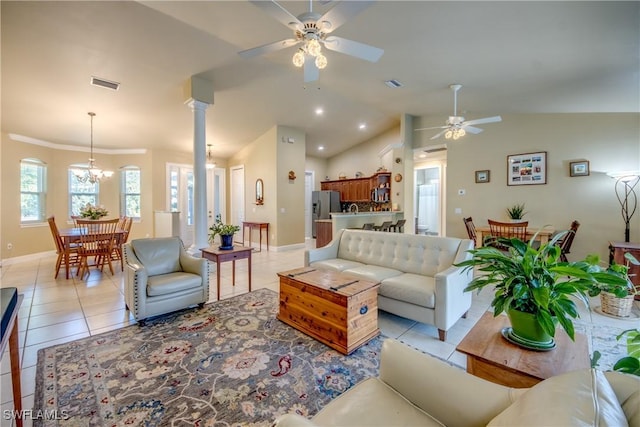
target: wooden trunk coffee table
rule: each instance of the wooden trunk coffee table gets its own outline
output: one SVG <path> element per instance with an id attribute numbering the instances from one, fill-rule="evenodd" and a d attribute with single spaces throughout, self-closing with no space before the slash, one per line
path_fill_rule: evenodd
<path id="1" fill-rule="evenodd" d="M 511 326 L 506 315 L 493 316 L 493 312 L 486 312 L 457 347 L 457 350 L 467 355 L 467 372 L 490 381 L 510 387 L 521 388 L 530 387 L 547 378 L 566 372 L 590 367 L 587 339 L 585 335 L 576 333 L 574 343 L 569 337 L 564 330 L 559 328 L 556 332 L 555 337 L 556 347 L 549 351 L 527 350 L 509 342 L 502 336 L 501 331 L 504 327 Z"/>
<path id="2" fill-rule="evenodd" d="M 378 310 L 377 295 L 378 283 L 359 279 L 334 271 L 306 267 L 278 273 L 280 280 L 280 308 L 276 318 L 344 354 L 349 354 L 379 334 L 377 319 Z"/>

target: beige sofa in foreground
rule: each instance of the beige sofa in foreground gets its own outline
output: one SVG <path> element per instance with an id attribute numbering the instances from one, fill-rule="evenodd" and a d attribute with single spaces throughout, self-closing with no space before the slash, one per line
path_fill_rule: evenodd
<path id="1" fill-rule="evenodd" d="M 379 282 L 378 301 L 379 309 L 423 323 L 435 325 L 438 329 L 439 337 L 443 342 L 446 338 L 446 333 L 471 307 L 472 293 L 463 291 L 472 279 L 472 271 L 466 271 L 452 265 L 472 257 L 467 251 L 473 248 L 473 241 L 466 239 L 374 231 L 345 229 L 337 231 L 335 238 L 326 246 L 305 251 L 305 266 L 309 266 L 340 271 L 361 279 Z"/>
<path id="2" fill-rule="evenodd" d="M 366 379 L 327 404 L 311 420 L 292 414 L 283 415 L 273 424 L 278 427 L 347 426 L 387 427 L 398 426 L 447 426 L 451 427 L 508 426 L 583 426 L 640 427 L 640 377 L 614 372 L 603 372 L 592 369 L 574 371 L 550 378 L 529 389 L 513 389 L 484 380 L 394 340 L 386 339 L 382 347 L 379 378 Z"/>

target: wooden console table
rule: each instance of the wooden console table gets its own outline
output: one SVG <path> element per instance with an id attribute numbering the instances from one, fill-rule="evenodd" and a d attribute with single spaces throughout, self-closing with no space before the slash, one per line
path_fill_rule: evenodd
<path id="1" fill-rule="evenodd" d="M 251 247 L 251 233 L 253 229 L 259 229 L 259 250 L 256 252 L 260 252 L 262 247 L 262 229 L 266 230 L 266 241 L 267 251 L 269 251 L 269 223 L 265 222 L 253 222 L 243 221 L 243 240 L 242 242 L 244 246 L 245 238 L 245 228 L 248 227 L 249 229 L 249 247 Z"/>
<path id="2" fill-rule="evenodd" d="M 2 327 L 1 332 L 0 358 L 8 344 L 10 352 L 10 364 L 13 400 L 14 409 L 22 416 L 21 378 L 18 330 L 18 311 L 23 298 L 22 294 L 18 295 L 16 287 L 1 288 L 1 323 Z M 15 423 L 17 427 L 22 427 L 23 423 L 21 416 L 15 418 Z"/>
<path id="3" fill-rule="evenodd" d="M 221 264 L 226 261 L 232 261 L 232 286 L 235 286 L 235 264 L 236 260 L 247 259 L 248 263 L 248 291 L 251 292 L 251 286 L 252 266 L 251 257 L 252 249 L 253 248 L 235 245 L 233 249 L 227 250 L 222 250 L 216 247 L 210 247 L 201 249 L 203 259 L 204 258 L 216 262 L 217 290 L 217 300 L 220 300 L 220 276 Z"/>
<path id="4" fill-rule="evenodd" d="M 547 378 L 566 372 L 590 367 L 587 338 L 584 334 L 575 333 L 575 343 L 571 340 L 564 330 L 559 328 L 555 335 L 556 347 L 549 351 L 541 351 L 527 350 L 509 342 L 501 335 L 502 328 L 510 326 L 507 315 L 493 316 L 493 312 L 486 312 L 457 347 L 457 350 L 467 355 L 467 372 L 492 382 L 515 388 L 523 388 L 530 387 Z"/>

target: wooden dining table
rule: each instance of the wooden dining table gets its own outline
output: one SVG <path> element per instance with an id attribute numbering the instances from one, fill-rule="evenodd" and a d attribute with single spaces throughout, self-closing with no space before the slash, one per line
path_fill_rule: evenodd
<path id="1" fill-rule="evenodd" d="M 541 245 L 548 243 L 551 237 L 555 233 L 555 229 L 549 226 L 539 227 L 541 226 L 528 226 L 526 231 L 527 235 L 527 241 L 531 239 L 535 235 L 536 239 L 535 240 L 540 242 Z M 491 235 L 491 231 L 489 225 L 485 226 L 480 226 L 476 227 L 476 248 L 482 247 L 485 238 Z"/>
<path id="2" fill-rule="evenodd" d="M 66 279 L 69 279 L 69 267 L 70 247 L 71 243 L 76 243 L 80 241 L 82 231 L 82 227 L 76 227 L 72 228 L 59 229 L 59 233 L 62 239 L 65 253 L 64 258 L 66 274 Z M 125 234 L 126 230 L 121 228 L 117 228 L 115 233 L 117 237 L 119 237 Z"/>

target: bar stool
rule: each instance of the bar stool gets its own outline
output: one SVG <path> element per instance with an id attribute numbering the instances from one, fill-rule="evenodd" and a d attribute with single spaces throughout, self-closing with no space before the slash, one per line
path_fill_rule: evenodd
<path id="1" fill-rule="evenodd" d="M 362 227 L 363 230 L 373 230 L 374 228 L 374 223 L 364 223 Z"/>
<path id="2" fill-rule="evenodd" d="M 389 231 L 389 227 L 391 226 L 392 222 L 390 221 L 385 221 L 379 226 L 374 226 L 373 229 L 377 231 Z"/>
<path id="3" fill-rule="evenodd" d="M 406 221 L 405 219 L 399 219 L 395 224 L 391 224 L 389 227 L 390 232 L 391 231 L 398 232 L 403 232 L 403 228 Z"/>

